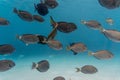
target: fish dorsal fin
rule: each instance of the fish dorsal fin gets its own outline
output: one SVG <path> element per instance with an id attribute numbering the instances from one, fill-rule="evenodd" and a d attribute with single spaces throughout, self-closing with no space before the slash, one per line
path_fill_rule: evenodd
<path id="1" fill-rule="evenodd" d="M 53 28 L 58 27 L 58 23 L 54 20 L 52 16 L 50 16 L 50 23 L 52 24 Z"/>

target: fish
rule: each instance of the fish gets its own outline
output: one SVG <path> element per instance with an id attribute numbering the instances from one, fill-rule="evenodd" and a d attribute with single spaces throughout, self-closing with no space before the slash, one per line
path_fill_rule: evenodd
<path id="1" fill-rule="evenodd" d="M 18 39 L 25 43 L 27 47 L 29 44 L 34 44 L 39 42 L 39 38 L 37 36 L 39 35 L 32 34 L 28 34 L 18 35 L 17 33 L 16 38 Z"/>
<path id="2" fill-rule="evenodd" d="M 103 29 L 102 25 L 100 25 L 102 24 L 97 21 L 95 20 L 84 21 L 86 20 L 81 20 L 81 24 L 83 24 L 92 29 L 96 30 Z"/>
<path id="3" fill-rule="evenodd" d="M 110 25 L 113 25 L 114 23 L 114 22 L 112 18 L 106 18 L 106 22 Z"/>
<path id="4" fill-rule="evenodd" d="M 22 10 L 18 10 L 15 8 L 14 7 L 13 12 L 18 15 L 21 19 L 27 21 L 32 22 L 34 19 L 32 15 L 33 14 L 31 14 L 27 11 Z"/>
<path id="5" fill-rule="evenodd" d="M 38 44 L 46 44 L 47 38 L 47 37 L 42 35 L 38 35 L 36 36 L 40 39 L 39 40 Z"/>
<path id="6" fill-rule="evenodd" d="M 9 25 L 11 23 L 9 21 L 4 18 L 0 18 L 0 25 Z"/>
<path id="7" fill-rule="evenodd" d="M 65 78 L 61 76 L 58 76 L 53 79 L 54 80 L 65 80 Z"/>
<path id="8" fill-rule="evenodd" d="M 9 70 L 13 68 L 15 65 L 15 63 L 11 60 L 0 60 L 0 72 L 4 72 Z"/>
<path id="9" fill-rule="evenodd" d="M 59 41 L 55 40 L 49 40 L 46 42 L 49 47 L 55 50 L 61 50 L 63 47 L 61 43 Z"/>
<path id="10" fill-rule="evenodd" d="M 32 67 L 32 69 L 36 69 L 40 72 L 47 72 L 50 67 L 50 65 L 48 61 L 46 60 L 41 60 L 43 61 L 39 61 L 38 63 L 33 62 Z"/>
<path id="11" fill-rule="evenodd" d="M 120 1 L 118 0 L 98 0 L 98 1 L 102 7 L 104 7 L 108 9 L 114 9 L 119 7 L 120 5 Z"/>
<path id="12" fill-rule="evenodd" d="M 52 16 L 50 16 L 51 20 L 50 20 L 53 27 L 54 29 L 56 25 L 57 27 L 56 26 L 57 30 L 59 30 L 61 32 L 65 33 L 69 33 L 75 31 L 77 28 L 76 24 L 75 24 L 71 22 L 66 22 L 62 21 L 58 22 L 55 21 Z"/>
<path id="13" fill-rule="evenodd" d="M 96 58 L 100 60 L 104 60 L 113 58 L 114 54 L 113 56 L 113 53 L 107 50 L 102 50 L 95 52 L 89 51 L 88 54 L 91 55 L 92 55 Z"/>
<path id="14" fill-rule="evenodd" d="M 99 71 L 98 70 L 98 69 L 92 65 L 86 65 L 80 68 L 82 69 L 80 71 L 85 74 L 93 74 Z"/>
<path id="15" fill-rule="evenodd" d="M 58 2 L 55 0 L 44 0 L 45 5 L 46 4 L 49 9 L 53 9 L 57 7 L 58 6 Z"/>
<path id="16" fill-rule="evenodd" d="M 34 20 L 38 21 L 39 22 L 44 22 L 45 21 L 44 18 L 40 17 L 42 16 L 37 15 L 33 15 Z"/>
<path id="17" fill-rule="evenodd" d="M 1 45 L 0 46 L 0 55 L 5 55 L 12 54 L 15 50 L 14 46 L 13 46 L 10 44 L 3 44 Z"/>
<path id="18" fill-rule="evenodd" d="M 120 42 L 120 32 L 116 30 L 107 29 L 103 29 L 101 32 L 110 40 L 112 40 L 114 42 Z"/>
<path id="19" fill-rule="evenodd" d="M 48 14 L 49 12 L 47 7 L 42 0 L 41 1 L 41 3 L 37 4 L 38 5 L 34 4 L 35 10 L 36 11 L 41 15 L 44 16 Z"/>
<path id="20" fill-rule="evenodd" d="M 66 48 L 67 50 L 71 50 L 72 51 L 74 55 L 78 55 L 76 54 L 84 52 L 87 50 L 87 46 L 84 44 L 80 42 L 76 42 L 78 43 L 72 43 L 68 46 Z"/>
<path id="21" fill-rule="evenodd" d="M 57 29 L 61 32 L 66 33 L 70 33 L 76 30 L 77 28 L 76 24 L 75 24 L 71 22 L 58 22 L 58 26 Z"/>

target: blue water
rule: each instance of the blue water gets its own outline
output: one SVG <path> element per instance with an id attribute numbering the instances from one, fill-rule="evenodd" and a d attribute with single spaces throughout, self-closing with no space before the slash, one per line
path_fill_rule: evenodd
<path id="1" fill-rule="evenodd" d="M 112 42 L 113 41 L 107 39 L 104 35 L 97 30 L 94 30 L 89 28 L 82 24 L 80 24 L 80 20 L 96 20 L 100 22 L 105 29 L 115 29 L 119 31 L 120 31 L 120 8 L 115 9 L 111 10 L 105 8 L 101 6 L 100 5 L 97 0 L 58 0 L 59 5 L 57 8 L 49 10 L 49 14 L 43 17 L 45 20 L 45 22 L 41 23 L 35 21 L 31 22 L 24 21 L 20 19 L 17 15 L 13 13 L 13 8 L 15 7 L 19 9 L 28 11 L 32 14 L 37 14 L 37 12 L 34 12 L 34 3 L 38 3 L 40 1 L 38 0 L 0 0 L 0 17 L 4 17 L 10 21 L 10 25 L 6 26 L 0 26 L 0 44 L 12 44 L 16 49 L 16 50 L 12 55 L 4 56 L 0 56 L 0 60 L 5 59 L 9 59 L 13 60 L 16 64 L 16 66 L 10 70 L 5 72 L 0 73 L 0 80 L 53 80 L 53 78 L 57 76 L 61 76 L 65 77 L 66 80 L 78 80 L 120 80 L 120 49 L 120 43 Z M 50 25 L 50 20 L 49 16 L 51 16 L 57 21 L 66 21 L 75 23 L 77 25 L 78 29 L 73 32 L 68 34 L 60 32 L 59 31 L 55 39 L 60 41 L 63 45 L 63 49 L 59 51 L 54 50 L 45 45 L 40 45 L 36 44 L 27 46 L 16 38 L 16 34 L 41 34 L 47 36 L 53 28 Z M 76 55 L 76 56 L 72 54 L 72 52 L 65 49 L 66 45 L 73 42 L 82 42 L 86 44 L 88 49 L 92 51 L 95 51 L 105 49 L 110 51 L 113 52 L 114 56 L 112 59 L 108 60 L 98 60 L 96 59 L 92 56 L 88 56 L 87 52 L 80 54 Z M 50 68 L 47 72 L 43 73 L 41 73 L 36 70 L 31 70 L 32 62 L 37 62 L 41 60 L 45 60 L 45 59 L 49 61 L 50 63 Z M 82 73 L 76 73 L 75 71 L 75 67 L 81 67 L 88 64 L 93 65 L 98 68 L 99 72 L 95 74 L 91 75 L 87 75 Z M 113 26 L 108 25 L 104 20 L 108 17 L 112 18 L 115 22 Z"/>

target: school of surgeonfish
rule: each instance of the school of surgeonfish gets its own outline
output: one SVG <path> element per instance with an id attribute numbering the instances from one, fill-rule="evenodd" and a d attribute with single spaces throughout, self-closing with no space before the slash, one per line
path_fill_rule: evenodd
<path id="1" fill-rule="evenodd" d="M 69 22 L 61 20 L 59 21 L 55 21 L 51 15 L 50 18 L 50 22 L 52 26 L 52 28 L 51 32 L 48 33 L 48 35 L 36 34 L 28 34 L 26 33 L 19 35 L 17 33 L 16 38 L 28 46 L 29 45 L 35 44 L 42 45 L 46 45 L 52 49 L 55 50 L 61 50 L 64 48 L 62 43 L 58 40 L 54 38 L 58 35 L 57 31 L 68 34 L 74 31 L 78 28 L 76 24 L 72 22 Z M 43 22 L 46 20 L 43 17 L 49 14 L 49 9 L 55 9 L 60 4 L 56 1 L 58 0 L 40 0 L 40 2 L 36 4 L 37 3 L 33 3 L 35 9 L 35 13 L 37 12 L 38 14 L 32 14 L 29 12 L 28 11 L 15 8 L 13 8 L 13 13 L 17 15 L 21 20 L 30 22 L 34 21 Z M 106 50 L 99 50 L 95 52 L 91 51 L 93 50 L 88 50 L 87 45 L 85 43 L 79 42 L 73 42 L 68 45 L 67 46 L 66 48 L 72 52 L 73 52 L 73 55 L 79 55 L 79 53 L 83 53 L 86 51 L 88 51 L 88 54 L 94 56 L 96 59 L 101 60 L 106 60 L 111 59 L 114 57 L 114 53 L 110 51 Z M 99 21 L 95 20 L 91 20 L 85 21 L 86 20 L 81 20 L 81 24 L 88 27 L 89 28 L 100 31 L 102 35 L 106 36 L 108 39 L 113 41 L 114 42 L 120 42 L 120 31 L 112 29 L 104 29 L 104 27 Z M 40 72 L 47 72 L 50 68 L 50 62 L 47 60 L 41 60 L 36 63 L 34 61 L 32 65 L 32 69 L 35 69 Z M 119 7 L 120 5 L 120 0 L 98 0 L 98 1 L 102 7 L 104 7 L 108 9 L 114 9 Z M 6 55 L 11 55 L 16 50 L 14 46 L 11 44 L 0 44 L 0 54 L 1 56 Z M 6 60 L 0 60 L 0 72 L 4 72 L 9 70 L 13 68 L 16 65 L 14 61 L 5 59 Z M 93 74 L 98 72 L 98 70 L 95 66 L 91 65 L 84 65 L 84 66 L 80 68 L 76 67 L 76 72 L 81 72 L 85 74 Z M 5 26 L 10 25 L 10 21 L 2 17 L 0 17 L 0 26 Z M 106 20 L 105 20 L 109 25 L 113 25 L 114 23 L 113 19 L 111 18 L 106 18 Z M 61 76 L 58 76 L 53 79 L 54 80 L 65 80 L 65 78 Z"/>

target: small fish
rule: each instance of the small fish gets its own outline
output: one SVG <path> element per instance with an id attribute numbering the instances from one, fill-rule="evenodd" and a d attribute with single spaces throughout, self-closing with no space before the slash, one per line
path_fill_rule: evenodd
<path id="1" fill-rule="evenodd" d="M 89 51 L 88 53 L 89 55 L 93 55 L 94 57 L 100 60 L 110 59 L 114 57 L 113 56 L 112 52 L 105 50 L 99 50 L 101 51 L 93 52 Z"/>
<path id="2" fill-rule="evenodd" d="M 33 15 L 34 20 L 38 21 L 39 22 L 44 22 L 45 21 L 44 18 L 40 17 L 42 16 L 37 15 Z"/>
<path id="3" fill-rule="evenodd" d="M 107 30 L 103 29 L 101 32 L 109 39 L 115 42 L 120 42 L 120 32 L 116 30 Z"/>
<path id="4" fill-rule="evenodd" d="M 53 9 L 57 7 L 58 6 L 58 2 L 55 0 L 44 0 L 45 2 L 45 3 L 49 9 Z"/>
<path id="5" fill-rule="evenodd" d="M 83 24 L 92 29 L 97 30 L 101 29 L 102 27 L 102 26 L 98 21 L 94 20 L 84 21 L 86 20 L 81 20 L 81 24 Z"/>
<path id="6" fill-rule="evenodd" d="M 46 44 L 47 39 L 48 38 L 42 35 L 41 35 L 36 36 L 40 39 L 39 40 L 38 44 Z"/>
<path id="7" fill-rule="evenodd" d="M 49 12 L 47 7 L 42 0 L 41 1 L 41 3 L 37 4 L 38 5 L 34 4 L 35 10 L 37 10 L 38 13 L 43 16 L 47 15 Z"/>
<path id="8" fill-rule="evenodd" d="M 113 25 L 114 22 L 112 18 L 106 18 L 106 22 L 110 25 Z"/>
<path id="9" fill-rule="evenodd" d="M 4 72 L 9 70 L 15 66 L 15 63 L 11 60 L 0 60 L 0 72 Z"/>
<path id="10" fill-rule="evenodd" d="M 92 65 L 86 65 L 82 67 L 80 71 L 85 74 L 93 74 L 97 72 L 98 72 L 97 68 Z"/>
<path id="11" fill-rule="evenodd" d="M 82 43 L 78 42 L 79 43 L 73 43 L 68 46 L 67 45 L 67 50 L 71 50 L 72 51 L 74 55 L 78 55 L 76 54 L 86 51 L 87 49 L 86 45 Z"/>
<path id="12" fill-rule="evenodd" d="M 119 7 L 120 5 L 120 1 L 118 0 L 98 0 L 98 1 L 102 7 L 104 7 L 108 9 L 114 9 Z"/>
<path id="13" fill-rule="evenodd" d="M 12 45 L 8 44 L 4 44 L 0 45 L 0 55 L 12 54 L 15 50 L 15 49 Z"/>
<path id="14" fill-rule="evenodd" d="M 4 18 L 0 18 L 0 25 L 9 25 L 11 23 L 9 21 Z"/>
<path id="15" fill-rule="evenodd" d="M 39 35 L 31 34 L 22 34 L 24 35 L 19 36 L 21 35 L 16 35 L 17 39 L 18 39 L 24 42 L 26 45 L 27 46 L 30 44 L 34 44 L 39 42 L 39 38 L 37 36 Z"/>
<path id="16" fill-rule="evenodd" d="M 59 41 L 55 40 L 49 40 L 46 42 L 49 47 L 56 50 L 61 50 L 63 46 L 62 45 Z"/>
<path id="17" fill-rule="evenodd" d="M 18 9 L 14 8 L 13 12 L 17 14 L 22 20 L 29 21 L 30 22 L 34 20 L 33 17 L 29 12 L 21 10 L 16 10 Z"/>
<path id="18" fill-rule="evenodd" d="M 53 79 L 54 80 L 65 80 L 65 78 L 61 76 L 58 76 Z"/>
<path id="19" fill-rule="evenodd" d="M 42 60 L 42 61 L 37 62 L 39 63 L 34 63 L 33 61 L 32 68 L 32 69 L 36 69 L 40 72 L 44 72 L 48 71 L 48 70 L 50 67 L 50 65 L 48 61 L 46 60 Z"/>

